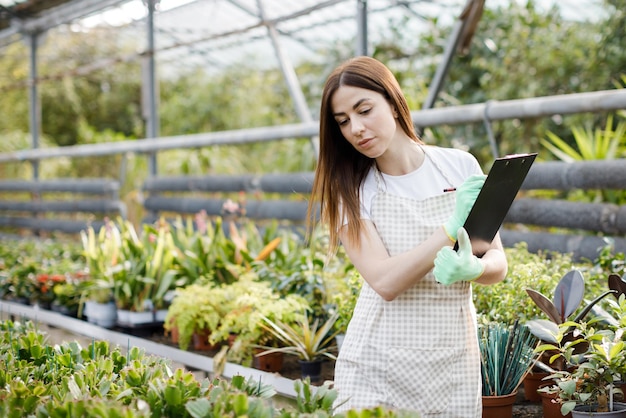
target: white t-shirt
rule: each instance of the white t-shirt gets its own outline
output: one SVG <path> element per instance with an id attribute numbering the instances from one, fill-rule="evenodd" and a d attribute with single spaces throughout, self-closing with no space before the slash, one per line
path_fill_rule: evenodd
<path id="1" fill-rule="evenodd" d="M 388 193 L 417 200 L 422 200 L 442 194 L 444 190 L 453 187 L 459 187 L 465 179 L 474 174 L 483 174 L 481 167 L 473 155 L 463 150 L 433 146 L 423 146 L 427 155 L 422 165 L 413 172 L 399 176 L 394 176 L 381 173 L 383 181 L 381 185 Z M 371 219 L 370 215 L 373 198 L 377 192 L 377 186 L 375 175 L 376 168 L 374 165 L 367 175 L 361 187 L 361 218 L 366 219 Z"/>

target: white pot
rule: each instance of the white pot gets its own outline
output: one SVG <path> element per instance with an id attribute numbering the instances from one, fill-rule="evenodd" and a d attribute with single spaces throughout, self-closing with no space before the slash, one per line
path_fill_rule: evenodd
<path id="1" fill-rule="evenodd" d="M 117 312 L 117 322 L 121 324 L 125 324 L 129 322 L 129 316 L 131 312 L 132 311 L 125 309 L 118 309 Z"/>
<path id="2" fill-rule="evenodd" d="M 129 314 L 127 323 L 131 325 L 146 324 L 154 322 L 154 316 L 152 311 L 136 312 L 131 311 Z"/>
<path id="3" fill-rule="evenodd" d="M 155 322 L 164 322 L 168 311 L 167 309 L 160 309 L 155 311 Z"/>
<path id="4" fill-rule="evenodd" d="M 95 302 L 88 300 L 84 302 L 83 314 L 89 323 L 96 323 L 95 318 L 92 317 L 90 313 L 91 307 Z"/>
<path id="5" fill-rule="evenodd" d="M 107 328 L 111 328 L 115 325 L 117 316 L 117 308 L 113 302 L 105 303 L 98 303 L 92 301 L 88 308 L 88 316 L 89 322 L 92 322 L 102 327 Z"/>

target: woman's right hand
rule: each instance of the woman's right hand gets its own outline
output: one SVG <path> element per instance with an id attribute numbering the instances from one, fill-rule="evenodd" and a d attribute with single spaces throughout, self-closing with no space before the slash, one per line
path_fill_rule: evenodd
<path id="1" fill-rule="evenodd" d="M 473 175 L 467 178 L 463 184 L 456 190 L 456 204 L 453 214 L 443 226 L 446 233 L 453 242 L 457 242 L 457 232 L 459 228 L 463 227 L 466 220 L 480 191 L 482 188 L 487 177 L 486 175 L 482 174 L 480 175 Z"/>

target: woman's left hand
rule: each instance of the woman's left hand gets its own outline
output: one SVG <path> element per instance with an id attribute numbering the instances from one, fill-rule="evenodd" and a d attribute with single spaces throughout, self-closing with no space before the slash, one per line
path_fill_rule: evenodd
<path id="1" fill-rule="evenodd" d="M 483 273 L 485 268 L 480 259 L 473 254 L 471 242 L 466 230 L 462 227 L 458 229 L 458 252 L 450 247 L 444 247 L 438 252 L 434 261 L 434 268 L 433 272 L 437 282 L 447 285 L 460 281 L 473 281 L 479 278 Z"/>

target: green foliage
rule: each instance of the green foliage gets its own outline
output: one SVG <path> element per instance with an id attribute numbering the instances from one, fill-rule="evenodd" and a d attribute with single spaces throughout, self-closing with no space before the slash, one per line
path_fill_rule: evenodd
<path id="1" fill-rule="evenodd" d="M 566 415 L 578 405 L 585 405 L 598 412 L 610 411 L 611 397 L 619 391 L 613 388 L 614 384 L 621 381 L 626 371 L 626 346 L 622 338 L 625 329 L 623 317 L 626 312 L 626 300 L 623 293 L 617 301 L 611 300 L 609 312 L 614 320 L 607 322 L 605 316 L 596 316 L 585 322 L 568 321 L 559 325 L 554 331 L 554 343 L 544 344 L 536 348 L 538 353 L 551 355 L 549 363 L 555 363 L 562 358 L 568 367 L 557 371 L 548 377 L 553 380 L 553 384 L 543 389 L 546 393 L 557 393 L 557 400 L 561 405 L 561 414 Z"/>
<path id="2" fill-rule="evenodd" d="M 171 371 L 166 360 L 155 356 L 148 356 L 141 350 L 132 347 L 125 357 L 119 348 L 112 348 L 105 342 L 95 341 L 86 348 L 82 348 L 75 342 L 54 346 L 47 345 L 44 336 L 35 329 L 32 323 L 17 323 L 0 321 L 0 357 L 3 366 L 0 370 L 0 415 L 11 418 L 30 416 L 57 418 L 73 417 L 130 418 L 160 417 L 165 418 L 215 418 L 242 416 L 253 418 L 297 418 L 333 416 L 333 402 L 338 393 L 328 386 L 313 388 L 308 380 L 293 382 L 297 397 L 295 407 L 276 407 L 273 401 L 276 391 L 269 385 L 236 375 L 229 381 L 222 379 L 197 381 L 192 373 L 181 369 Z M 418 417 L 415 413 L 394 411 L 379 407 L 361 411 L 351 410 L 337 417 Z"/>
<path id="3" fill-rule="evenodd" d="M 478 24 L 468 53 L 464 56 L 455 56 L 438 103 L 455 105 L 485 102 L 489 100 L 505 100 L 556 95 L 613 88 L 610 84 L 623 69 L 624 51 L 614 47 L 604 53 L 599 45 L 604 43 L 618 45 L 616 35 L 624 30 L 618 27 L 619 17 L 612 18 L 608 15 L 621 12 L 607 10 L 606 18 L 613 23 L 607 26 L 603 19 L 574 21 L 567 20 L 559 14 L 556 7 L 543 12 L 538 1 L 514 2 L 491 6 L 487 2 L 482 18 Z M 492 128 L 502 154 L 531 151 L 539 148 L 539 140 L 547 128 L 562 136 L 569 130 L 568 122 L 577 123 L 577 116 L 567 119 L 553 119 L 491 122 Z M 485 163 L 491 161 L 485 130 L 481 123 L 474 126 L 452 127 L 436 127 L 427 138 L 431 142 L 466 146 Z M 416 51 L 404 51 L 416 60 L 442 53 L 452 28 L 439 22 L 433 22 L 433 27 L 421 38 Z M 439 61 L 435 60 L 426 67 L 427 73 L 423 76 L 427 81 L 432 79 Z M 611 62 L 600 70 L 598 62 Z M 604 39 L 598 42 L 598 34 L 604 34 Z"/>
<path id="4" fill-rule="evenodd" d="M 261 279 L 270 283 L 273 289 L 282 295 L 297 294 L 304 297 L 312 310 L 313 317 L 321 317 L 336 306 L 337 301 L 336 297 L 340 294 L 347 296 L 345 303 L 355 302 L 353 293 L 351 300 L 350 293 L 359 291 L 352 286 L 359 286 L 358 280 L 351 280 L 357 274 L 342 248 L 332 257 L 328 257 L 328 236 L 323 228 L 317 228 L 307 242 L 303 240 L 295 234 L 285 231 L 281 233 L 282 240 L 263 263 L 255 263 L 253 267 Z"/>
<path id="5" fill-rule="evenodd" d="M 547 139 L 542 139 L 541 144 L 551 152 L 559 159 L 566 162 L 600 160 L 613 159 L 623 157 L 626 150 L 626 121 L 620 121 L 614 128 L 613 115 L 608 115 L 604 129 L 598 128 L 592 130 L 591 127 L 572 126 L 572 134 L 576 145 L 576 149 L 572 147 L 565 141 L 552 132 L 546 131 Z"/>
<path id="6" fill-rule="evenodd" d="M 209 330 L 216 329 L 220 320 L 226 313 L 222 308 L 220 304 L 223 300 L 224 289 L 207 284 L 203 285 L 199 284 L 192 284 L 178 290 L 170 306 L 164 323 L 164 327 L 167 331 L 171 331 L 172 327 L 177 327 L 179 334 L 179 347 L 185 351 L 188 347 L 192 337 L 195 331 Z"/>
<path id="7" fill-rule="evenodd" d="M 623 0 L 606 0 L 601 14 L 594 20 L 570 21 L 560 15 L 555 8 L 544 11 L 536 0 L 492 6 L 488 2 L 467 55 L 456 56 L 440 97 L 440 104 L 458 104 L 543 96 L 611 88 L 623 72 L 626 55 L 623 48 Z M 137 39 L 125 37 L 122 32 L 99 28 L 86 31 L 50 30 L 40 46 L 40 89 L 43 112 L 42 130 L 54 144 L 63 145 L 114 141 L 146 136 L 141 109 L 140 71 Z M 159 80 L 160 135 L 180 135 L 299 122 L 280 69 L 261 70 L 252 67 L 245 58 L 223 71 L 183 70 Z M 312 169 L 315 159 L 308 139 L 296 139 L 236 147 L 213 147 L 209 149 L 163 152 L 158 160 L 159 172 L 166 174 L 220 172 L 292 171 Z M 413 109 L 417 110 L 425 96 L 452 28 L 448 21 L 433 18 L 427 31 L 420 31 L 407 24 L 406 17 L 392 19 L 373 49 L 373 55 L 389 63 L 404 89 Z M 28 53 L 26 44 L 12 43 L 0 61 L 1 73 L 8 76 L 0 80 L 0 124 L 3 133 L 28 131 Z M 503 154 L 536 149 L 545 128 L 564 138 L 569 122 L 550 120 L 505 121 L 492 124 Z M 344 41 L 331 50 L 318 51 L 326 57 L 322 65 L 304 61 L 296 69 L 312 115 L 318 113 L 321 87 L 330 68 L 353 53 L 352 41 Z M 426 133 L 429 141 L 468 147 L 485 163 L 491 160 L 483 125 L 467 127 L 439 127 Z M 44 164 L 52 171 L 75 172 L 78 177 L 96 173 L 117 176 L 121 158 L 75 159 L 69 168 L 51 161 Z M 137 171 L 125 175 L 134 187 L 145 175 L 145 161 L 131 157 Z"/>
<path id="8" fill-rule="evenodd" d="M 336 286 L 328 292 L 332 297 L 333 303 L 329 310 L 332 312 L 336 311 L 338 314 L 338 318 L 334 328 L 341 333 L 346 333 L 349 322 L 352 318 L 361 288 L 364 280 L 356 269 L 352 268 L 341 277 L 335 280 Z"/>
<path id="9" fill-rule="evenodd" d="M 541 145 L 553 154 L 558 159 L 565 162 L 622 159 L 626 154 L 626 119 L 615 122 L 611 113 L 601 125 L 593 128 L 589 122 L 584 126 L 578 124 L 572 125 L 571 132 L 575 146 L 570 145 L 570 136 L 562 138 L 548 130 L 545 138 L 540 140 Z M 621 204 L 626 200 L 626 193 L 622 190 L 598 189 L 600 190 L 575 190 L 568 193 L 568 199 L 580 201 L 607 202 Z"/>
<path id="10" fill-rule="evenodd" d="M 536 358 L 535 349 L 538 340 L 532 335 L 527 327 L 516 321 L 513 325 L 498 323 L 487 324 L 479 327 L 478 336 L 481 358 L 482 396 L 500 396 L 514 393 L 517 389 Z"/>
<path id="11" fill-rule="evenodd" d="M 235 342 L 228 352 L 228 358 L 233 361 L 249 365 L 252 359 L 253 349 L 257 345 L 277 347 L 278 342 L 271 335 L 266 332 L 262 325 L 262 318 L 268 318 L 286 323 L 293 323 L 301 317 L 301 312 L 309 308 L 308 304 L 300 295 L 294 294 L 283 296 L 273 291 L 267 282 L 256 281 L 255 275 L 251 273 L 241 277 L 239 281 L 228 286 L 229 293 L 222 302 L 225 313 L 221 318 L 218 326 L 213 329 L 209 341 L 213 343 L 224 342 L 228 341 L 230 335 L 236 335 Z"/>
<path id="12" fill-rule="evenodd" d="M 279 348 L 271 348 L 259 354 L 259 356 L 276 352 L 281 352 L 296 356 L 301 360 L 310 361 L 321 359 L 327 357 L 334 360 L 336 357 L 333 353 L 336 348 L 333 344 L 339 331 L 335 329 L 335 323 L 339 317 L 337 313 L 331 314 L 325 321 L 321 321 L 319 317 L 311 320 L 306 312 L 303 316 L 298 318 L 294 323 L 286 323 L 278 319 L 272 320 L 266 317 L 262 317 L 262 322 L 261 326 L 275 338 L 278 342 Z"/>
<path id="13" fill-rule="evenodd" d="M 474 302 L 481 322 L 499 322 L 512 325 L 517 319 L 523 322 L 543 315 L 541 311 L 531 300 L 523 289 L 531 288 L 546 294 L 551 294 L 557 283 L 566 272 L 578 265 L 581 270 L 587 270 L 591 268 L 590 264 L 578 264 L 573 262 L 571 255 L 552 252 L 529 253 L 526 243 L 520 243 L 512 248 L 506 248 L 505 252 L 509 265 L 509 269 L 504 281 L 492 286 L 473 286 Z M 592 293 L 597 287 L 592 285 L 587 290 Z"/>

